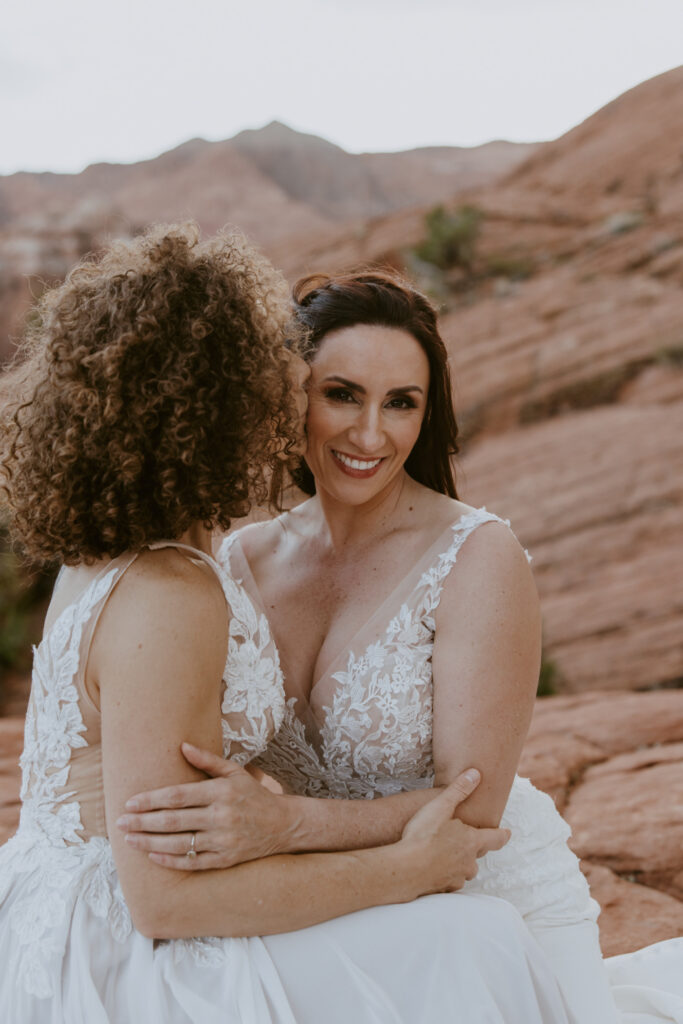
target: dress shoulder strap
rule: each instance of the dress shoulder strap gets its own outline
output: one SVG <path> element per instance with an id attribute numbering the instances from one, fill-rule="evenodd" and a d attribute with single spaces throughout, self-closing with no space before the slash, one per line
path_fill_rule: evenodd
<path id="1" fill-rule="evenodd" d="M 422 574 L 415 589 L 414 596 L 420 604 L 422 615 L 429 618 L 434 614 L 439 602 L 445 581 L 457 560 L 458 554 L 468 537 L 481 525 L 491 522 L 498 522 L 503 524 L 511 531 L 510 521 L 490 512 L 483 506 L 466 513 L 452 524 L 450 538 L 447 546 L 436 558 L 430 567 Z M 525 550 L 526 560 L 531 561 L 529 553 Z"/>
<path id="2" fill-rule="evenodd" d="M 174 548 L 188 553 L 193 559 L 202 561 L 208 565 L 221 581 L 224 574 L 224 571 L 218 562 L 211 556 L 202 550 L 180 542 L 167 540 L 154 542 L 147 545 L 149 550 L 158 550 L 166 548 Z"/>

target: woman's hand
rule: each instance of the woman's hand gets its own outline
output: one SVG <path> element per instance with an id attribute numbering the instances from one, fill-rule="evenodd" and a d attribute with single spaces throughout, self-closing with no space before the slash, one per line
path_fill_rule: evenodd
<path id="1" fill-rule="evenodd" d="M 510 838 L 510 830 L 502 828 L 475 828 L 453 817 L 459 805 L 468 798 L 480 782 L 481 775 L 476 769 L 468 769 L 429 803 L 420 809 L 405 826 L 402 838 L 397 845 L 405 848 L 407 853 L 416 855 L 425 883 L 425 892 L 454 892 L 477 874 L 477 859 L 489 851 L 501 849 Z"/>
<path id="2" fill-rule="evenodd" d="M 289 839 L 298 826 L 294 803 L 286 797 L 274 793 L 261 785 L 246 769 L 207 751 L 183 742 L 181 750 L 188 763 L 213 777 L 206 780 L 163 788 L 137 795 L 126 803 L 126 813 L 118 819 L 117 826 L 126 833 L 126 842 L 137 849 L 147 851 L 151 860 L 162 866 L 184 870 L 227 868 L 239 863 L 287 851 Z M 193 849 L 197 856 L 186 856 Z"/>

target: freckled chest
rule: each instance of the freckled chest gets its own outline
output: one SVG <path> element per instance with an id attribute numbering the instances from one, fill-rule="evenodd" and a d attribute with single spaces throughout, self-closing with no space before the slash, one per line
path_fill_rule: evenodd
<path id="1" fill-rule="evenodd" d="M 405 531 L 398 531 L 366 550 L 335 557 L 316 551 L 313 543 L 282 543 L 249 559 L 277 643 L 285 673 L 285 690 L 289 679 L 306 680 L 309 687 L 323 675 L 340 650 L 361 628 L 401 580 L 414 559 L 413 549 L 419 550 L 424 541 L 413 533 L 407 546 Z"/>

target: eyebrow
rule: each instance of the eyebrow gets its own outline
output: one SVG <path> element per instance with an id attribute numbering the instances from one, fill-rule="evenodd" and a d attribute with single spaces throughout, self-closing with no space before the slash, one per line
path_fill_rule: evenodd
<path id="1" fill-rule="evenodd" d="M 335 382 L 343 385 L 351 390 L 354 390 L 362 394 L 366 394 L 366 389 L 361 385 L 337 375 L 332 375 L 323 379 L 322 383 L 331 382 Z M 386 394 L 391 395 L 403 394 L 410 392 L 418 392 L 423 395 L 423 389 L 416 385 L 407 385 L 390 389 Z"/>

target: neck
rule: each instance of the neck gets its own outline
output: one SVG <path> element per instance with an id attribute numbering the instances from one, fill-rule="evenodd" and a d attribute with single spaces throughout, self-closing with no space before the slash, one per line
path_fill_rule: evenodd
<path id="1" fill-rule="evenodd" d="M 182 543 L 199 550 L 212 557 L 212 533 L 200 522 L 194 522 L 181 536 L 177 538 L 178 542 Z"/>
<path id="2" fill-rule="evenodd" d="M 333 549 L 339 549 L 356 544 L 367 544 L 368 540 L 375 538 L 385 532 L 391 521 L 396 521 L 396 513 L 410 497 L 416 485 L 403 470 L 384 490 L 362 505 L 351 505 L 338 501 L 322 489 L 317 492 L 315 500 L 321 520 Z"/>

